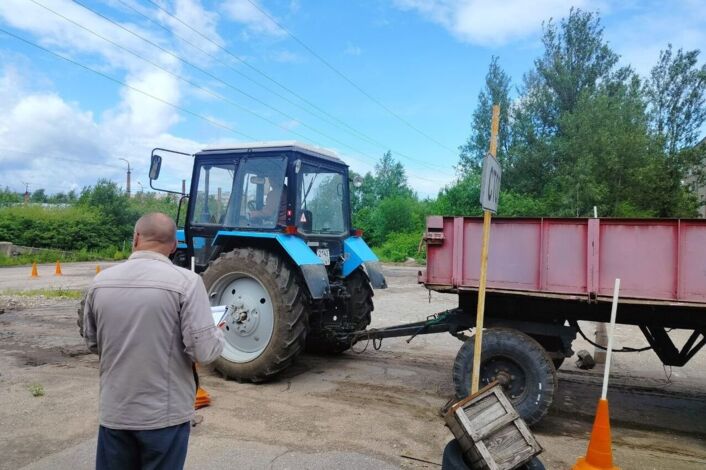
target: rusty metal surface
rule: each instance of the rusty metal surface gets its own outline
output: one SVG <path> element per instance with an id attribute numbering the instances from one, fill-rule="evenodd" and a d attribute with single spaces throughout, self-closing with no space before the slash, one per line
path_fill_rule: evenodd
<path id="1" fill-rule="evenodd" d="M 673 305 L 706 305 L 706 220 L 654 219 L 604 219 L 494 218 L 492 225 L 488 280 L 488 290 L 599 301 L 611 295 L 614 278 L 622 278 L 621 297 L 627 301 Z M 477 289 L 480 266 L 482 219 L 467 217 L 434 217 L 429 219 L 428 230 L 443 234 L 427 246 L 427 267 L 419 276 L 419 281 L 432 290 L 447 291 Z"/>

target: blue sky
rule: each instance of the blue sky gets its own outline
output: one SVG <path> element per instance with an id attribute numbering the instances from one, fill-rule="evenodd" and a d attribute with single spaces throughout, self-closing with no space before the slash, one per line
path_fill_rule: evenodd
<path id="1" fill-rule="evenodd" d="M 706 6 L 703 1 L 573 1 L 550 0 L 489 2 L 474 0 L 225 0 L 76 0 L 1 0 L 0 28 L 117 80 L 112 81 L 0 32 L 0 185 L 23 191 L 23 181 L 52 193 L 93 184 L 100 176 L 124 182 L 124 157 L 133 165 L 133 190 L 139 190 L 138 181 L 146 187 L 149 150 L 156 146 L 192 151 L 205 147 L 255 140 L 297 140 L 336 150 L 355 171 L 366 172 L 387 148 L 405 164 L 411 185 L 422 195 L 433 195 L 453 179 L 458 147 L 469 136 L 469 122 L 491 55 L 497 55 L 516 85 L 540 52 L 541 21 L 566 16 L 571 6 L 600 11 L 608 41 L 640 74 L 646 74 L 667 42 L 690 50 L 706 46 Z M 165 162 L 163 174 L 174 182 L 190 176 L 188 159 Z M 338 71 L 330 70 L 312 51 Z"/>

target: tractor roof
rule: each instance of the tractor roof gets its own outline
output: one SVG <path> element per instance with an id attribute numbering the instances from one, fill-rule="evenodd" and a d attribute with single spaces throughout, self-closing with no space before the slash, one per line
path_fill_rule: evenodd
<path id="1" fill-rule="evenodd" d="M 309 145 L 294 141 L 273 141 L 270 142 L 239 143 L 231 147 L 223 148 L 208 148 L 196 153 L 196 155 L 211 155 L 241 153 L 267 153 L 275 151 L 293 151 L 340 164 L 346 165 L 333 151 Z"/>

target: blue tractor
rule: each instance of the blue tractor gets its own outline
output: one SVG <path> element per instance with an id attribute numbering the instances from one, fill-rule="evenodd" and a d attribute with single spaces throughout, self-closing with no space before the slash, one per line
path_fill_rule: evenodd
<path id="1" fill-rule="evenodd" d="M 186 155 L 194 158 L 190 192 L 180 198 L 179 211 L 186 200 L 184 229 L 178 231 L 178 247 L 172 262 L 184 267 L 192 267 L 201 274 L 213 306 L 227 306 L 224 330 L 226 347 L 214 367 L 227 378 L 257 382 L 269 379 L 289 366 L 304 349 L 322 353 L 341 353 L 352 346 L 351 333 L 365 329 L 371 321 L 373 288 L 386 288 L 386 283 L 378 259 L 351 224 L 348 166 L 331 152 L 295 143 L 273 143 L 202 151 L 193 155 L 161 149 L 152 150 L 149 186 L 162 191 L 154 185 L 159 176 L 163 156 L 168 153 Z"/>

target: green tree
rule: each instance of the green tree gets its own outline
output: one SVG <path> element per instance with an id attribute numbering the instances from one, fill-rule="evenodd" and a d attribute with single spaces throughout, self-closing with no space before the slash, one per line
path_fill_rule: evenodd
<path id="1" fill-rule="evenodd" d="M 407 184 L 407 178 L 404 167 L 401 162 L 394 159 L 390 151 L 387 151 L 375 166 L 375 174 L 374 179 L 375 195 L 378 201 L 397 196 L 408 196 L 413 193 Z"/>
<path id="2" fill-rule="evenodd" d="M 5 206 L 17 204 L 22 202 L 22 195 L 11 190 L 6 186 L 0 193 L 0 206 Z"/>
<path id="3" fill-rule="evenodd" d="M 660 52 L 658 63 L 653 67 L 643 89 L 649 105 L 650 123 L 654 132 L 663 138 L 666 154 L 672 156 L 682 149 L 693 146 L 698 140 L 700 130 L 706 120 L 706 64 L 698 66 L 699 49 L 685 52 L 681 49 L 674 52 L 670 43 L 667 48 Z"/>
<path id="4" fill-rule="evenodd" d="M 485 79 L 485 85 L 478 96 L 478 102 L 472 116 L 471 125 L 471 133 L 465 144 L 459 147 L 460 155 L 457 169 L 463 176 L 479 171 L 482 160 L 489 148 L 491 130 L 492 106 L 497 103 L 500 107 L 497 157 L 503 164 L 507 153 L 510 138 L 509 134 L 510 98 L 510 87 L 511 79 L 499 65 L 497 56 L 492 56 L 490 64 Z"/>
<path id="5" fill-rule="evenodd" d="M 44 189 L 40 189 L 42 188 L 36 190 L 32 193 L 30 197 L 30 201 L 34 203 L 46 203 L 48 199 Z"/>
<path id="6" fill-rule="evenodd" d="M 599 14 L 572 8 L 567 18 L 561 20 L 558 26 L 553 20 L 549 20 L 544 26 L 542 41 L 544 48 L 543 56 L 535 60 L 536 81 L 530 80 L 530 84 L 546 88 L 541 94 L 544 102 L 539 104 L 544 107 L 539 117 L 540 121 L 547 129 L 556 131 L 562 113 L 573 111 L 583 93 L 594 91 L 598 83 L 609 81 L 619 58 L 604 39 Z"/>

